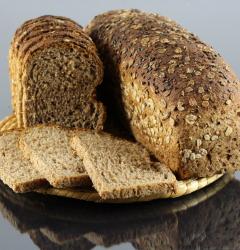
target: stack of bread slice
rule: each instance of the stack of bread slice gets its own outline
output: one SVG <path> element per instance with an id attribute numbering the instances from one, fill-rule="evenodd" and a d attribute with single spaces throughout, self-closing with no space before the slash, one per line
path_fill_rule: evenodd
<path id="1" fill-rule="evenodd" d="M 89 36 L 85 34 L 81 26 L 68 18 L 53 16 L 44 16 L 27 21 L 17 30 L 11 44 L 9 55 L 10 76 L 12 83 L 12 95 L 13 107 L 17 117 L 18 126 L 25 127 L 32 126 L 38 124 L 57 124 L 66 127 L 79 127 L 95 129 L 102 129 L 105 118 L 105 110 L 102 104 L 95 99 L 95 94 L 97 85 L 101 84 L 103 76 L 103 65 L 98 55 L 96 47 Z"/>

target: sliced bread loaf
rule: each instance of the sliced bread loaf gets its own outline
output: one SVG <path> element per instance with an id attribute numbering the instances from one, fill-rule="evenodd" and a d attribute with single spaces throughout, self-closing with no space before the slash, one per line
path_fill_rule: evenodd
<path id="1" fill-rule="evenodd" d="M 96 87 L 102 82 L 103 74 L 103 66 L 101 61 L 98 56 L 96 48 L 90 37 L 84 33 L 81 27 L 73 21 L 67 18 L 54 16 L 43 16 L 26 22 L 18 29 L 13 39 L 9 53 L 10 75 L 12 82 L 12 90 L 13 104 L 19 127 L 27 127 L 39 124 L 55 124 L 67 127 L 76 127 L 96 129 L 102 129 L 105 118 L 105 110 L 102 104 L 96 100 Z"/>
<path id="2" fill-rule="evenodd" d="M 168 168 L 158 162 L 152 162 L 148 153 L 145 148 L 138 144 L 114 137 L 106 133 L 99 133 L 92 131 L 77 131 L 74 135 L 71 141 L 71 145 L 73 148 L 83 160 L 84 166 L 100 196 L 104 199 L 127 198 L 137 197 L 154 196 L 161 194 L 169 194 L 169 192 L 173 193 L 175 190 L 175 186 L 176 178 Z"/>
<path id="3" fill-rule="evenodd" d="M 47 179 L 52 186 L 63 188 L 61 187 L 83 186 L 88 185 L 91 183 L 83 165 L 83 162 L 73 150 L 70 146 L 69 141 L 69 130 L 62 129 L 57 127 L 49 126 L 37 126 L 24 130 L 20 138 L 20 147 L 25 157 L 29 159 L 37 170 Z"/>
<path id="4" fill-rule="evenodd" d="M 218 53 L 210 46 L 203 42 L 199 38 L 168 18 L 155 14 L 150 14 L 137 10 L 115 10 L 97 16 L 91 21 L 86 30 L 90 35 L 98 48 L 105 66 L 105 77 L 109 80 L 104 82 L 106 91 L 105 98 L 111 107 L 115 106 L 114 114 L 118 111 L 125 119 L 121 119 L 129 127 L 136 139 L 152 152 L 157 158 L 168 166 L 182 178 L 188 179 L 192 177 L 204 177 L 223 172 L 239 169 L 240 156 L 239 152 L 240 144 L 240 83 L 233 71 Z"/>
<path id="5" fill-rule="evenodd" d="M 38 188 L 46 185 L 47 183 L 44 177 L 37 169 L 33 168 L 31 162 L 23 157 L 22 151 L 19 150 L 18 145 L 19 136 L 21 132 L 20 130 L 11 131 L 7 132 L 1 134 L 0 139 L 0 179 L 11 188 L 16 192 L 26 192 L 31 191 L 35 188 Z"/>

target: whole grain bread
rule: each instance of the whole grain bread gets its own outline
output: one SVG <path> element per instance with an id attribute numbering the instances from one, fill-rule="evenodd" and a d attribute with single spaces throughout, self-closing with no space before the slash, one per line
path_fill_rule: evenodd
<path id="1" fill-rule="evenodd" d="M 17 30 L 13 39 L 9 53 L 10 75 L 12 83 L 12 96 L 14 109 L 16 114 L 19 127 L 27 127 L 39 124 L 55 124 L 67 127 L 76 127 L 98 129 L 102 129 L 105 118 L 105 110 L 102 104 L 96 100 L 96 87 L 102 82 L 103 74 L 103 66 L 94 44 L 89 36 L 85 34 L 81 27 L 73 21 L 67 18 L 55 16 L 43 16 L 38 18 L 27 21 Z"/>
<path id="2" fill-rule="evenodd" d="M 31 191 L 35 188 L 38 188 L 47 185 L 47 182 L 43 175 L 41 175 L 39 171 L 32 167 L 32 165 L 30 161 L 24 158 L 23 153 L 19 150 L 18 145 L 19 136 L 21 132 L 20 130 L 14 130 L 16 131 L 11 131 L 0 134 L 0 179 L 11 188 L 16 192 L 26 192 Z"/>
<path id="3" fill-rule="evenodd" d="M 83 162 L 73 150 L 70 146 L 69 142 L 70 134 L 70 130 L 64 129 L 54 126 L 43 126 L 43 125 L 25 129 L 21 134 L 20 139 L 19 146 L 22 151 L 24 156 L 29 159 L 33 166 L 40 174 L 46 178 L 53 187 L 64 188 L 62 187 L 84 186 L 88 186 L 92 184 L 86 172 L 84 167 Z"/>
<path id="4" fill-rule="evenodd" d="M 95 42 L 105 66 L 105 72 L 106 80 L 103 87 L 103 97 L 110 106 L 115 106 L 113 113 L 119 112 L 126 126 L 129 127 L 136 139 L 154 153 L 157 158 L 168 166 L 182 178 L 210 176 L 217 173 L 239 169 L 240 153 L 240 86 L 239 81 L 233 72 L 220 55 L 211 47 L 170 19 L 156 14 L 149 14 L 136 10 L 115 10 L 96 16 L 85 29 Z"/>
<path id="5" fill-rule="evenodd" d="M 172 193 L 175 191 L 176 178 L 169 169 L 159 162 L 152 162 L 149 154 L 145 148 L 138 144 L 112 136 L 106 133 L 100 133 L 93 131 L 76 131 L 71 141 L 71 145 L 83 161 L 84 166 L 92 181 L 95 188 L 103 199 L 125 198 L 155 196 Z"/>

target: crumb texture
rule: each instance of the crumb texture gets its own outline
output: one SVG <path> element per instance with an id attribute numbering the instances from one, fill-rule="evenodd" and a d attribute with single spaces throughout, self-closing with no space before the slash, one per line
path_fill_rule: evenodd
<path id="1" fill-rule="evenodd" d="M 73 21 L 64 17 L 50 16 L 43 16 L 26 22 L 17 30 L 13 39 L 9 53 L 10 72 L 10 76 L 12 83 L 12 94 L 13 104 L 19 126 L 27 127 L 39 124 L 53 124 L 60 125 L 64 127 L 75 127 L 97 129 L 102 129 L 105 118 L 105 109 L 103 105 L 96 100 L 96 88 L 102 82 L 103 76 L 103 66 L 95 46 L 90 37 L 83 31 L 81 27 Z"/>
<path id="2" fill-rule="evenodd" d="M 80 186 L 89 185 L 90 181 L 88 176 L 83 165 L 82 161 L 72 149 L 70 146 L 69 141 L 70 132 L 71 131 L 52 126 L 36 126 L 38 127 L 27 128 L 22 134 L 20 140 L 20 147 L 26 158 L 30 158 L 29 159 L 37 170 L 46 178 L 53 187 L 59 187 Z"/>
<path id="3" fill-rule="evenodd" d="M 159 159 L 177 173 L 180 178 L 205 177 L 224 172 L 239 169 L 240 153 L 240 86 L 239 81 L 229 66 L 213 48 L 200 40 L 197 36 L 189 32 L 174 21 L 156 14 L 150 14 L 136 10 L 115 10 L 96 16 L 85 29 L 97 46 L 105 66 L 105 74 L 107 81 L 104 82 L 105 98 L 113 107 L 113 113 L 121 114 L 122 120 L 134 135 L 135 139 L 141 143 Z"/>
<path id="4" fill-rule="evenodd" d="M 31 191 L 35 188 L 43 187 L 48 183 L 44 178 L 39 171 L 34 168 L 29 160 L 25 159 L 22 153 L 18 147 L 18 143 L 20 131 L 13 131 L 4 133 L 0 137 L 0 179 L 11 188 L 16 192 L 26 192 Z"/>
<path id="5" fill-rule="evenodd" d="M 103 199 L 125 198 L 142 197 L 173 192 L 174 192 L 175 177 L 170 170 L 158 162 L 151 162 L 149 153 L 141 145 L 114 137 L 106 133 L 99 133 L 91 131 L 77 131 L 71 141 L 72 147 L 83 160 L 84 165 L 97 191 Z"/>

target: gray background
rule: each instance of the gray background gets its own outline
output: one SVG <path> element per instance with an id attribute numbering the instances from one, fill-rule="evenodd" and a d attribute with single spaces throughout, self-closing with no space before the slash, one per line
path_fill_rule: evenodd
<path id="1" fill-rule="evenodd" d="M 103 12 L 107 10 L 122 8 L 137 8 L 151 12 L 156 12 L 174 19 L 191 31 L 199 35 L 201 39 L 209 43 L 219 52 L 221 53 L 232 66 L 238 76 L 240 75 L 239 56 L 240 33 L 239 29 L 240 21 L 240 15 L 239 10 L 240 4 L 240 0 L 174 0 L 165 1 L 155 0 L 138 0 L 134 1 L 104 0 L 44 0 L 0 0 L 0 102 L 0 119 L 11 113 L 11 107 L 8 70 L 8 51 L 11 39 L 17 27 L 26 20 L 41 15 L 48 14 L 61 15 L 69 17 L 80 23 L 83 26 L 87 24 L 89 20 L 99 13 Z M 27 250 L 36 248 L 28 237 L 19 233 L 4 220 L 0 214 L 0 250 L 11 249 L 9 250 L 22 249 Z M 120 246 L 114 247 L 111 249 L 134 249 L 127 243 Z"/>

